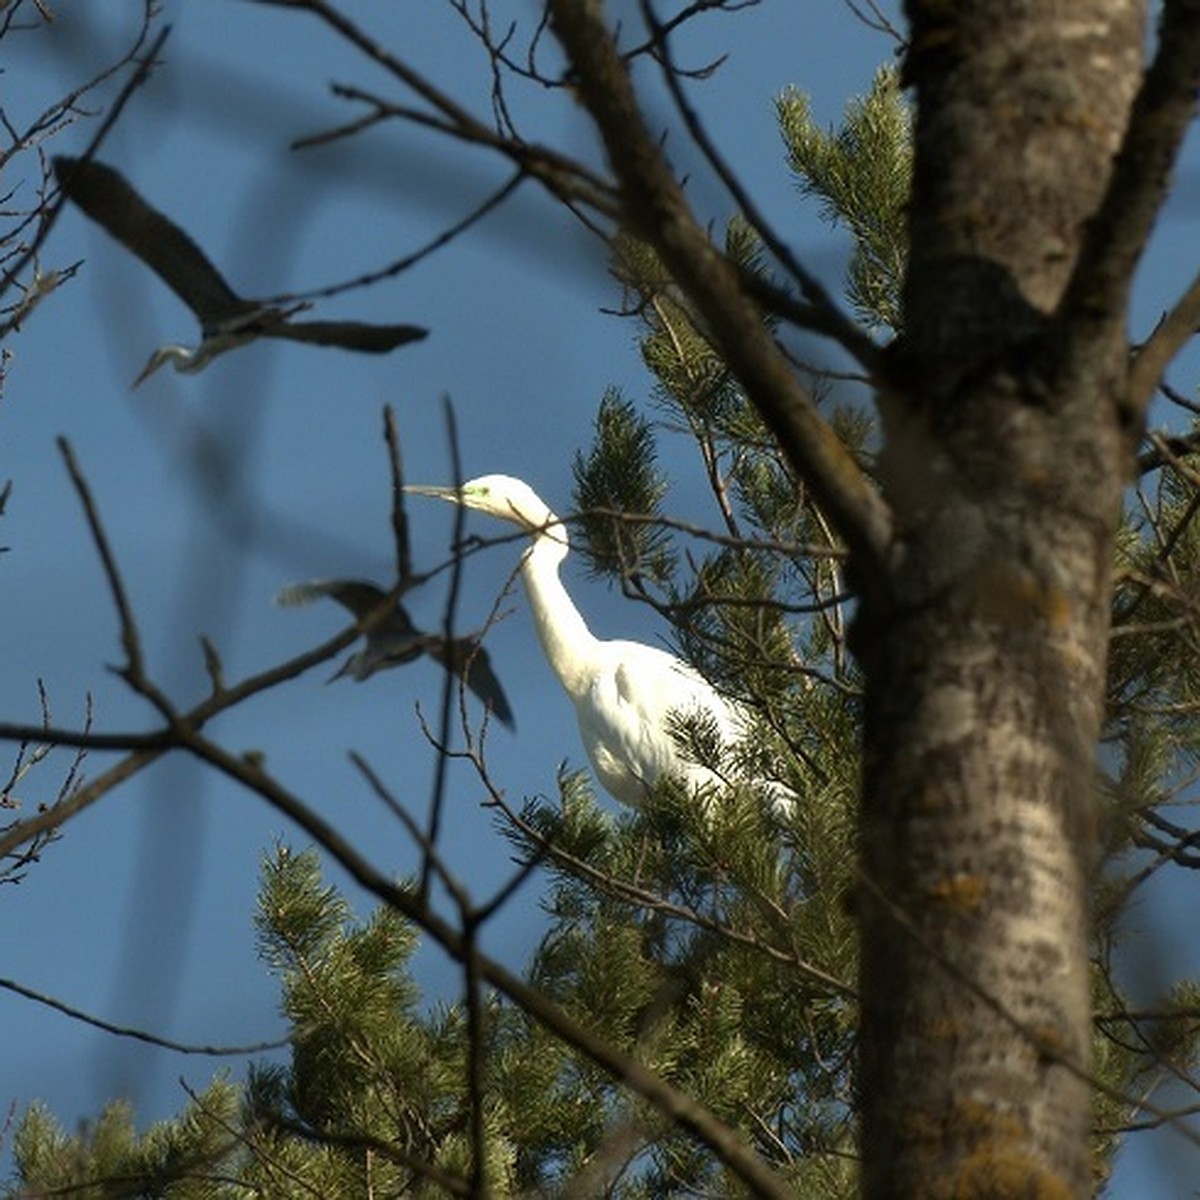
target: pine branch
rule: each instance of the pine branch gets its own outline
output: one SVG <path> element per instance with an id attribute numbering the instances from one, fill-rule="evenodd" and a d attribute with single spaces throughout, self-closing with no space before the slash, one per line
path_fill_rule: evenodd
<path id="1" fill-rule="evenodd" d="M 480 951 L 460 929 L 436 913 L 420 890 L 398 886 L 371 864 L 338 830 L 261 768 L 260 764 L 232 754 L 193 729 L 180 728 L 181 742 L 196 758 L 256 794 L 296 824 L 337 861 L 359 885 L 425 931 L 454 960 L 464 964 L 473 957 L 480 977 L 523 1009 L 534 1020 L 603 1069 L 612 1078 L 650 1103 L 659 1113 L 704 1144 L 758 1196 L 788 1200 L 793 1196 L 790 1186 L 751 1150 L 739 1133 L 718 1119 L 712 1112 L 566 1012 L 546 994 Z"/>
<path id="2" fill-rule="evenodd" d="M 300 1121 L 278 1118 L 278 1128 L 315 1146 L 332 1147 L 358 1152 L 366 1150 L 375 1153 L 436 1185 L 450 1196 L 480 1196 L 468 1182 L 432 1163 L 406 1151 L 394 1142 L 361 1134 L 346 1134 L 331 1130 L 311 1128 Z"/>

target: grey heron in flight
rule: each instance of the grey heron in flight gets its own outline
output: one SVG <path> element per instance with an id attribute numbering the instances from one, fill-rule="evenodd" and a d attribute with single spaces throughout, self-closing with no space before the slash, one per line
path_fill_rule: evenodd
<path id="1" fill-rule="evenodd" d="M 426 654 L 464 681 L 497 719 L 510 728 L 515 728 L 513 713 L 477 634 L 450 639 L 416 629 L 404 607 L 397 602 L 385 618 L 366 632 L 365 646 L 347 659 L 329 681 L 348 675 L 361 682 L 377 671 L 401 665 Z M 340 603 L 360 621 L 378 611 L 388 594 L 372 583 L 353 580 L 320 580 L 288 585 L 277 594 L 275 603 L 287 607 L 303 606 L 326 597 Z"/>
<path id="2" fill-rule="evenodd" d="M 427 329 L 406 324 L 384 325 L 350 321 L 297 321 L 290 319 L 309 305 L 277 306 L 239 297 L 192 239 L 171 220 L 147 204 L 117 171 L 103 163 L 59 156 L 52 161 L 61 190 L 91 218 L 153 270 L 195 314 L 201 326 L 201 342 L 195 349 L 169 344 L 156 351 L 135 381 L 135 387 L 168 360 L 181 372 L 196 372 L 221 353 L 264 336 L 371 353 L 384 353 L 427 336 Z"/>

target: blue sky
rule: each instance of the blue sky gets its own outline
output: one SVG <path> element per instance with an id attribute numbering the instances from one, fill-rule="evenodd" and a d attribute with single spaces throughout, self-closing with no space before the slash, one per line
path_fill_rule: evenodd
<path id="1" fill-rule="evenodd" d="M 270 600 L 283 583 L 322 576 L 386 577 L 391 563 L 388 467 L 380 434 L 382 404 L 395 406 L 410 481 L 451 482 L 443 397 L 454 405 L 466 475 L 500 471 L 524 477 L 561 512 L 569 508 L 571 455 L 587 444 L 598 399 L 611 384 L 646 398 L 633 325 L 600 312 L 618 301 L 597 245 L 530 187 L 511 208 L 399 278 L 326 304 L 321 315 L 428 324 L 430 340 L 381 359 L 286 345 L 259 345 L 228 356 L 193 378 L 164 371 L 134 393 L 128 387 L 154 345 L 195 339 L 192 317 L 156 278 L 74 211 L 65 211 L 41 260 L 46 269 L 85 259 L 76 281 L 56 293 L 7 345 L 14 354 L 0 411 L 0 474 L 15 485 L 2 530 L 6 584 L 0 593 L 0 715 L 17 721 L 37 718 L 37 680 L 44 680 L 56 722 L 76 725 L 91 694 L 98 728 L 146 727 L 153 717 L 105 667 L 120 658 L 113 607 L 54 440 L 67 434 L 92 487 L 136 607 L 152 672 L 179 698 L 199 698 L 205 686 L 198 634 L 218 644 L 230 679 L 274 663 L 336 632 L 343 620 L 334 605 L 280 611 Z M 332 80 L 358 83 L 399 99 L 390 82 L 301 14 L 227 0 L 163 6 L 174 29 L 154 80 L 136 96 L 101 154 L 196 238 L 240 292 L 261 295 L 328 285 L 409 253 L 476 206 L 507 175 L 505 164 L 394 123 L 351 142 L 296 155 L 287 143 L 355 115 L 325 87 Z M 276 987 L 255 958 L 251 924 L 259 861 L 276 839 L 304 840 L 257 800 L 177 761 L 156 766 L 74 823 L 23 883 L 0 896 L 0 973 L 109 1019 L 194 1043 L 247 1043 L 280 1035 Z M 797 7 L 785 0 L 710 21 L 688 49 L 698 63 L 731 49 L 728 63 L 695 97 L 722 150 L 809 265 L 837 287 L 847 246 L 794 197 L 773 120 L 772 98 L 793 82 L 811 94 L 818 119 L 832 123 L 893 49 L 834 0 Z M 413 707 L 436 713 L 442 678 L 428 662 L 357 684 L 325 685 L 326 667 L 221 720 L 226 745 L 264 751 L 273 770 L 398 875 L 414 868 L 415 851 L 350 768 L 345 751 L 358 749 L 422 811 L 434 768 Z M 117 1041 L 0 991 L 0 1106 L 42 1098 L 70 1125 L 118 1092 L 131 1095 L 143 1120 L 164 1117 L 184 1102 L 177 1078 L 202 1086 L 219 1064 Z M 541 656 L 519 591 L 487 643 L 517 715 L 517 734 L 493 727 L 487 756 L 511 796 L 552 792 L 559 762 L 584 762 L 571 712 Z M 131 6 L 98 6 L 85 18 L 61 5 L 55 27 L 8 42 L 4 107 L 17 124 L 117 54 L 132 35 Z M 383 6 L 359 2 L 342 7 L 486 120 L 489 82 L 479 49 L 445 5 Z M 450 780 L 450 860 L 482 898 L 512 869 L 467 769 L 455 769 Z M 1178 239 L 1194 244 L 1197 174 L 1189 166 L 1143 282 L 1140 318 L 1146 328 L 1194 270 Z M 566 579 L 598 634 L 654 640 L 664 633 L 648 613 L 568 568 Z M 527 134 L 585 156 L 595 153 L 582 113 L 533 88 L 516 101 Z M 511 546 L 471 559 L 460 610 L 463 629 L 483 621 L 516 561 Z M 1152 996 L 1164 962 L 1197 953 L 1152 898 L 1135 917 Z M 492 955 L 521 962 L 537 939 L 536 887 L 529 887 L 484 941 Z M 447 507 L 414 500 L 409 510 L 418 569 L 444 560 L 453 516 Z M 690 446 L 665 440 L 664 464 L 679 479 L 671 509 L 706 520 Z M 704 214 L 722 221 L 729 207 L 677 138 L 669 144 L 694 172 L 690 191 Z M 1115 1195 L 1166 1186 L 1135 1148 L 1122 1161 Z M 31 803 L 53 794 L 69 760 L 55 754 L 18 791 Z M 432 951 L 421 952 L 420 977 L 433 994 L 455 987 L 456 972 Z M 95 127 L 85 118 L 46 145 L 53 154 L 81 151 Z M 433 587 L 410 598 L 415 619 L 436 625 L 443 594 Z M 1171 377 L 1187 390 L 1193 374 L 1178 367 Z"/>

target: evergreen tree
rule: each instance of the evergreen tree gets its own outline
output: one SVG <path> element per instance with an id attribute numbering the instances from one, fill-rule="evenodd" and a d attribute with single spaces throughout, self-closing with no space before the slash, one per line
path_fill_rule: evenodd
<path id="1" fill-rule="evenodd" d="M 956 206 L 989 147 L 973 145 L 965 167 L 940 143 L 962 87 L 1018 142 L 1046 135 L 1024 108 L 1036 86 L 1014 69 L 998 113 L 949 67 L 980 57 L 982 79 L 998 69 L 966 28 L 979 7 L 913 3 L 907 76 L 922 106 L 916 120 L 889 68 L 832 132 L 818 128 L 800 91 L 777 100 L 784 152 L 800 189 L 852 243 L 846 293 L 861 329 L 841 337 L 885 379 L 877 426 L 863 390 L 792 356 L 813 408 L 790 432 L 741 336 L 770 338 L 790 311 L 779 254 L 748 211 L 729 220 L 720 257 L 725 283 L 771 303 L 740 326 L 669 217 L 639 204 L 652 183 L 595 8 L 557 1 L 553 21 L 605 140 L 632 219 L 612 243 L 614 274 L 636 321 L 650 381 L 643 398 L 610 391 L 600 400 L 592 445 L 574 460 L 579 539 L 592 571 L 668 619 L 679 651 L 755 715 L 754 733 L 731 753 L 796 795 L 787 817 L 736 783 L 701 807 L 669 779 L 640 811 L 611 813 L 581 773 L 563 772 L 555 799 L 512 805 L 494 789 L 497 828 L 519 859 L 548 873 L 547 926 L 526 981 L 593 1036 L 645 1066 L 720 1122 L 705 1138 L 511 994 L 478 988 L 458 1003 L 423 1007 L 410 970 L 421 923 L 444 943 L 415 880 L 360 922 L 321 876 L 316 854 L 279 849 L 265 862 L 258 922 L 262 960 L 279 977 L 291 1045 L 287 1062 L 257 1067 L 241 1097 L 219 1080 L 176 1120 L 138 1136 L 121 1105 L 73 1137 L 36 1107 L 16 1134 L 17 1196 L 76 1186 L 87 1194 L 320 1196 L 475 1194 L 906 1196 L 1072 1196 L 1105 1179 L 1124 1127 L 1166 1067 L 1190 1088 L 1196 987 L 1184 982 L 1152 1018 L 1130 1012 L 1112 967 L 1121 914 L 1149 873 L 1196 866 L 1193 833 L 1163 811 L 1187 792 L 1195 767 L 1200 677 L 1186 651 L 1199 631 L 1193 593 L 1200 551 L 1193 431 L 1151 439 L 1119 525 L 1120 469 L 1140 429 L 1108 279 L 1089 275 L 1087 253 L 1103 266 L 1107 200 L 1091 185 L 1070 196 L 1069 236 L 1030 195 L 1028 247 L 1010 211 L 984 195 L 967 215 Z M 1138 81 L 1125 56 L 1072 127 L 1049 121 L 1072 168 L 1102 178 Z M 709 491 L 702 520 L 675 521 L 660 442 L 688 438 Z M 737 773 L 701 723 L 674 730 L 690 754 L 732 778 Z M 732 1130 L 776 1174 L 777 1188 L 748 1175 L 714 1130 Z M 885 496 L 895 523 L 886 558 L 876 518 Z M 819 417 L 836 455 L 808 443 L 807 417 Z M 1095 18 L 1128 51 L 1137 26 L 1103 19 Z M 1195 34 L 1187 6 L 1167 4 L 1179 38 Z M 1090 1096 L 1094 1118 L 1088 1159 L 1076 1126 Z M 1047 18 L 1012 12 L 1012 28 L 1031 36 Z M 1038 191 L 1007 158 L 1001 183 Z M 1057 459 L 1077 455 L 1077 478 Z"/>

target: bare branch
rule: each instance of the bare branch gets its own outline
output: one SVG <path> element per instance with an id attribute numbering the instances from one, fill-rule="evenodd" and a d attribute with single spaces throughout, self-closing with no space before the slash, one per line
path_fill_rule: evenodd
<path id="1" fill-rule="evenodd" d="M 733 170 L 721 155 L 707 133 L 695 109 L 689 104 L 680 84 L 680 74 L 671 60 L 668 37 L 669 25 L 659 23 L 648 0 L 641 0 L 642 14 L 654 33 L 663 68 L 662 74 L 678 110 L 694 142 L 728 191 L 743 215 L 776 258 L 797 282 L 808 303 L 800 305 L 767 283 L 752 276 L 743 279 L 743 284 L 760 302 L 771 301 L 798 325 L 833 337 L 873 375 L 882 375 L 881 351 L 857 324 L 843 314 L 818 278 L 802 264 L 771 226 Z"/>
<path id="2" fill-rule="evenodd" d="M 453 898 L 462 906 L 468 906 L 466 894 L 461 884 L 449 870 L 419 823 L 408 812 L 387 787 L 379 775 L 359 753 L 351 751 L 349 755 L 350 761 L 363 776 L 370 788 L 400 822 L 422 852 L 423 860 L 442 881 Z"/>
<path id="3" fill-rule="evenodd" d="M 580 163 L 549 148 L 503 136 L 484 124 L 408 64 L 399 59 L 325 0 L 256 0 L 257 3 L 306 11 L 318 17 L 343 38 L 427 103 L 443 120 L 438 123 L 439 128 L 453 136 L 497 150 L 545 185 L 551 193 L 565 200 L 580 200 L 602 211 L 611 207 L 611 190 L 608 184 L 591 173 Z M 402 115 L 411 120 L 419 119 L 419 114 L 405 110 Z M 390 107 L 375 100 L 381 112 Z"/>
<path id="4" fill-rule="evenodd" d="M 163 755 L 171 742 L 164 737 L 163 748 L 139 750 L 129 754 L 107 771 L 84 783 L 68 797 L 37 815 L 14 825 L 0 834 L 0 858 L 7 856 L 17 848 L 48 832 L 56 829 Z M 80 739 L 71 744 L 87 744 Z M 17 734 L 17 740 L 24 736 L 22 732 Z M 0 736 L 4 736 L 4 730 L 0 727 Z"/>
<path id="5" fill-rule="evenodd" d="M 1153 445 L 1151 449 L 1142 453 L 1137 459 L 1137 473 L 1143 475 L 1171 464 L 1173 459 L 1184 458 L 1200 451 L 1200 431 L 1184 435 L 1173 436 L 1153 431 L 1150 435 Z"/>
<path id="6" fill-rule="evenodd" d="M 0 740 L 18 741 L 41 739 L 51 744 L 84 747 L 95 750 L 125 750 L 131 752 L 108 771 L 96 777 L 47 810 L 0 833 L 0 858 L 35 838 L 62 825 L 166 753 L 183 745 L 176 724 L 153 732 L 101 733 L 5 722 L 0 724 Z M 174 722 L 190 730 L 199 730 L 220 713 L 324 663 L 352 644 L 363 632 L 357 622 L 316 647 L 231 686 L 220 689 L 186 712 L 173 714 Z"/>
<path id="7" fill-rule="evenodd" d="M 157 10 L 152 0 L 144 0 L 143 21 L 134 45 L 125 56 L 56 104 L 53 110 L 63 114 L 72 112 L 80 97 L 100 84 L 130 63 L 136 63 L 136 67 L 116 98 L 80 157 L 81 161 L 90 160 L 120 116 L 132 96 L 147 80 L 157 57 L 172 30 L 169 25 L 164 27 L 142 55 L 142 49 L 149 35 L 151 21 Z M 37 214 L 40 219 L 36 234 L 15 262 L 4 271 L 0 285 L 0 296 L 9 284 L 14 284 L 30 263 L 35 263 L 39 252 L 55 223 L 62 206 L 59 202 L 46 211 L 40 205 Z M 0 326 L 0 339 L 17 326 L 24 313 L 19 312 Z"/>
<path id="8" fill-rule="evenodd" d="M 1197 274 L 1187 289 L 1146 342 L 1137 350 L 1130 369 L 1129 391 L 1132 399 L 1139 409 L 1143 409 L 1160 383 L 1163 373 L 1176 354 L 1196 332 L 1200 324 L 1200 274 Z"/>
<path id="9" fill-rule="evenodd" d="M 744 288 L 739 270 L 714 246 L 691 212 L 682 190 L 667 165 L 658 141 L 650 135 L 635 98 L 629 76 L 602 16 L 601 5 L 549 0 L 554 30 L 579 76 L 581 95 L 598 126 L 622 190 L 625 216 L 638 234 L 652 244 L 711 331 L 716 346 L 776 437 L 794 470 L 807 480 L 848 546 L 862 559 L 860 579 L 867 583 L 883 569 L 891 534 L 890 514 L 880 496 L 820 414 L 762 321 L 761 310 Z"/>
<path id="10" fill-rule="evenodd" d="M 120 624 L 121 640 L 126 656 L 125 675 L 133 682 L 144 677 L 144 665 L 139 634 L 133 613 L 115 557 L 108 542 L 96 505 L 68 440 L 60 435 L 56 442 L 65 462 L 72 482 L 80 498 L 91 533 L 99 554 Z"/>
<path id="11" fill-rule="evenodd" d="M 433 867 L 432 852 L 437 844 L 445 795 L 447 756 L 441 753 L 437 760 L 429 808 L 427 841 L 431 851 L 426 853 L 421 875 L 421 894 L 423 902 L 428 900 L 430 878 Z M 457 554 L 451 567 L 449 588 L 443 615 L 443 636 L 449 645 L 454 639 L 454 621 L 462 580 L 461 560 Z M 444 678 L 441 701 L 439 742 L 444 746 L 448 744 L 455 684 L 452 673 L 447 672 Z M 443 402 L 452 462 L 452 472 L 456 488 L 463 480 L 455 420 L 452 406 L 448 398 Z M 465 508 L 456 505 L 454 515 L 453 544 L 458 545 L 461 540 L 465 521 Z"/>
<path id="12" fill-rule="evenodd" d="M 380 268 L 370 271 L 350 280 L 294 294 L 290 299 L 313 300 L 340 295 L 397 276 L 451 243 L 462 234 L 476 225 L 508 199 L 526 177 L 524 170 L 518 170 L 503 184 L 460 220 L 445 228 L 427 243 L 411 253 Z"/>
<path id="13" fill-rule="evenodd" d="M 865 0 L 865 4 L 858 3 L 854 0 L 843 0 L 854 15 L 869 29 L 886 35 L 896 42 L 898 48 L 903 48 L 908 41 L 883 11 L 877 0 Z"/>
<path id="14" fill-rule="evenodd" d="M 463 924 L 464 954 L 462 960 L 464 979 L 464 1004 L 466 1012 L 467 1040 L 466 1076 L 472 1163 L 470 1183 L 472 1196 L 487 1196 L 487 1170 L 485 1108 L 485 1070 L 487 1054 L 487 1034 L 485 1026 L 485 1009 L 481 984 L 481 962 L 477 939 L 478 927 L 465 907 L 459 909 Z"/>
<path id="15" fill-rule="evenodd" d="M 131 1039 L 186 1055 L 221 1056 L 247 1056 L 285 1047 L 291 1042 L 288 1038 L 248 1044 L 243 1046 L 223 1046 L 215 1044 L 197 1044 L 180 1042 L 131 1027 L 111 1023 L 65 1003 L 51 996 L 6 978 L 0 978 L 0 987 L 32 1001 L 53 1009 L 73 1019 L 119 1037 Z"/>

